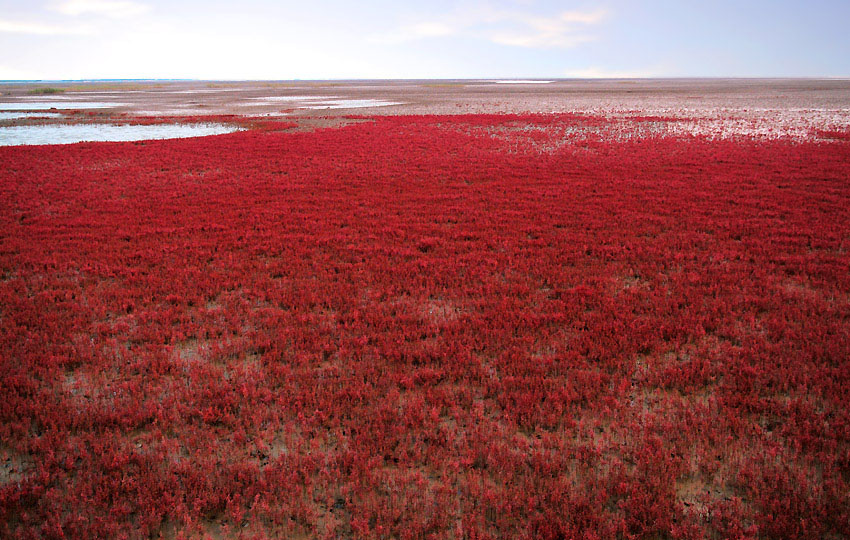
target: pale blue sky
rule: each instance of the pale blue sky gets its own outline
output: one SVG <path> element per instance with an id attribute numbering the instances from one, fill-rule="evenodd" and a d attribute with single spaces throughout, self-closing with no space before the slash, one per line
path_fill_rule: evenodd
<path id="1" fill-rule="evenodd" d="M 850 77 L 850 1 L 717 0 L 710 2 L 674 0 L 588 2 L 511 0 L 410 3 L 381 0 L 296 2 L 263 0 L 222 1 L 218 0 L 0 0 L 0 79 L 164 78 L 234 79 L 628 77 L 742 76 L 747 77 Z"/>

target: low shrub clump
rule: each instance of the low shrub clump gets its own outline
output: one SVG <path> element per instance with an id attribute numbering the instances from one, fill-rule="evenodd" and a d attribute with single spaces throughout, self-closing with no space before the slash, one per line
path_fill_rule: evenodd
<path id="1" fill-rule="evenodd" d="M 41 87 L 28 90 L 27 93 L 29 95 L 51 95 L 64 93 L 65 91 L 64 89 L 53 87 Z"/>

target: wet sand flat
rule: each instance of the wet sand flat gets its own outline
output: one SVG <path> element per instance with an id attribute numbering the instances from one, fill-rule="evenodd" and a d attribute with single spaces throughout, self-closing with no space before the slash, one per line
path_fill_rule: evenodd
<path id="1" fill-rule="evenodd" d="M 845 130 L 850 126 L 850 79 L 719 79 L 493 80 L 307 81 L 262 82 L 258 81 L 116 82 L 0 84 L 0 111 L 52 110 L 89 110 L 96 106 L 99 113 L 136 117 L 230 116 L 284 118 L 297 122 L 317 122 L 347 116 L 521 113 L 583 113 L 618 118 L 656 116 L 686 121 L 676 129 L 695 134 L 767 135 L 800 137 L 814 129 Z"/>
<path id="2" fill-rule="evenodd" d="M 827 79 L 623 79 L 619 80 L 580 80 L 526 81 L 466 80 L 239 82 L 177 82 L 89 83 L 85 85 L 70 83 L 46 83 L 0 84 L 0 110 L 8 103 L 19 104 L 35 101 L 55 102 L 58 107 L 65 103 L 71 108 L 85 102 L 118 103 L 116 110 L 160 114 L 200 110 L 210 114 L 242 114 L 246 101 L 257 103 L 251 112 L 277 112 L 300 100 L 348 100 L 357 105 L 348 109 L 340 107 L 330 114 L 350 114 L 351 110 L 371 114 L 446 114 L 592 111 L 677 111 L 697 113 L 719 109 L 749 111 L 760 108 L 790 111 L 801 109 L 850 110 L 850 80 Z M 48 96 L 30 95 L 34 90 L 46 87 L 55 88 L 62 93 Z M 365 100 L 399 103 L 390 107 L 371 108 Z M 311 116 L 312 111 L 295 109 L 292 114 Z"/>

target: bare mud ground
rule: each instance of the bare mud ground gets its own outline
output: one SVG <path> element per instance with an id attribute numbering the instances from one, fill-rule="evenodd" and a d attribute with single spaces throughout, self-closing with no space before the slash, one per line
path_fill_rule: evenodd
<path id="1" fill-rule="evenodd" d="M 850 80 L 778 79 L 625 79 L 621 80 L 554 80 L 546 84 L 503 84 L 493 80 L 229 82 L 190 81 L 186 82 L 113 82 L 0 84 L 0 105 L 49 102 L 74 110 L 87 102 L 116 102 L 117 106 L 86 112 L 87 116 L 113 121 L 122 117 L 202 116 L 235 115 L 247 117 L 287 118 L 305 128 L 340 125 L 340 117 L 352 116 L 495 113 L 534 113 L 573 112 L 619 117 L 654 116 L 678 119 L 677 132 L 725 136 L 745 135 L 808 138 L 813 130 L 846 130 L 850 124 Z M 69 119 L 41 119 L 37 122 L 65 122 Z M 21 120 L 0 120 L 2 126 Z M 56 89 L 56 93 L 40 94 L 47 88 Z"/>

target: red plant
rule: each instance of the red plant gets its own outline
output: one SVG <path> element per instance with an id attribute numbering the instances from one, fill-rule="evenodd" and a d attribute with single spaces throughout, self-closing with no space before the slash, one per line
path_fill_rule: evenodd
<path id="1" fill-rule="evenodd" d="M 570 115 L 386 117 L 333 130 L 286 133 L 251 131 L 187 140 L 0 148 L 0 537 L 9 538 L 287 537 L 428 538 L 810 538 L 850 536 L 850 255 L 850 146 L 844 141 L 723 140 L 652 135 L 631 122 Z"/>

